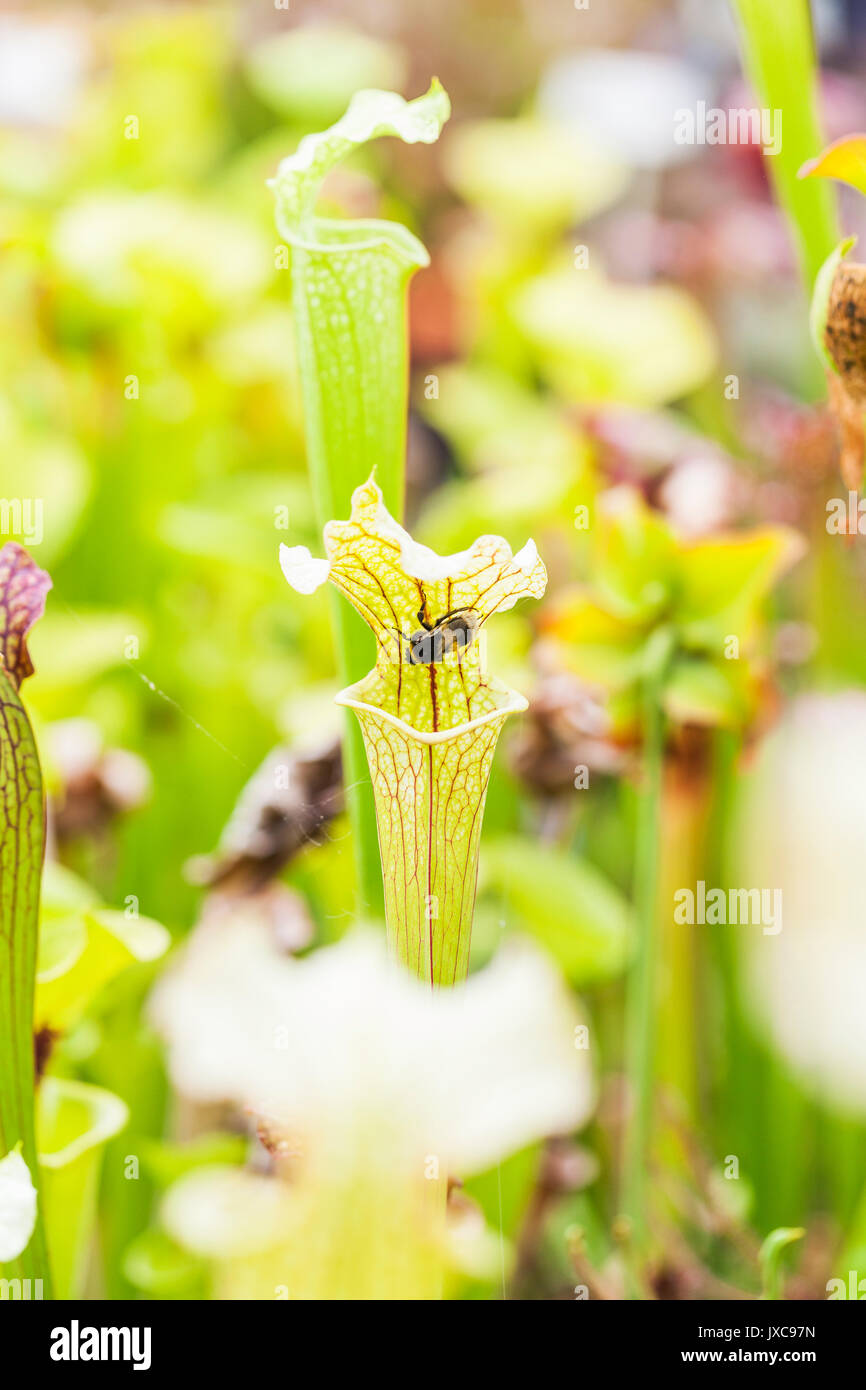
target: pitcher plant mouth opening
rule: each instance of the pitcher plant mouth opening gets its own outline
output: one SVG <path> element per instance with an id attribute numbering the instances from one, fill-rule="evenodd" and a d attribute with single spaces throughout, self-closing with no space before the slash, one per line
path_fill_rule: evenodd
<path id="1" fill-rule="evenodd" d="M 465 550 L 445 557 L 416 542 L 388 513 L 373 477 L 354 492 L 350 520 L 329 522 L 323 530 L 327 559 L 315 559 L 305 547 L 281 547 L 281 564 L 288 583 L 307 594 L 329 579 L 350 601 L 373 631 L 377 644 L 375 668 L 337 696 L 337 703 L 354 710 L 360 725 L 372 781 L 384 882 L 386 926 L 393 951 L 412 971 L 432 985 L 453 984 L 467 974 L 483 809 L 496 741 L 507 716 L 527 709 L 527 701 L 488 673 L 484 626 L 493 614 L 512 608 L 521 597 L 542 597 L 547 572 L 531 540 L 515 555 L 501 536 L 482 536 Z"/>
<path id="2" fill-rule="evenodd" d="M 396 715 L 384 705 L 376 702 L 377 682 L 369 676 L 339 692 L 333 699 L 337 705 L 354 710 L 360 719 L 364 713 L 377 716 L 404 735 L 423 745 L 441 745 L 498 720 L 503 721 L 509 714 L 525 712 L 529 706 L 528 699 L 516 691 L 498 682 L 492 681 L 487 688 L 490 696 L 497 703 L 487 711 L 448 728 L 426 731 L 415 727 Z"/>

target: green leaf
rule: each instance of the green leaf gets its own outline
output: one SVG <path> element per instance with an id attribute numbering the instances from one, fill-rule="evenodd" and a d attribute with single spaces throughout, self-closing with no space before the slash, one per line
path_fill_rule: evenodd
<path id="1" fill-rule="evenodd" d="M 32 672 L 26 639 L 31 625 L 41 614 L 50 581 L 21 547 L 10 541 L 0 552 L 0 806 L 0 957 L 0 1061 L 0 1156 L 21 1144 L 24 1161 L 39 1188 L 34 1121 L 33 1001 L 38 937 L 40 879 L 44 847 L 44 815 L 41 772 L 32 729 L 17 689 L 23 679 Z M 32 1239 L 16 1265 L 22 1276 L 43 1279 L 43 1289 L 50 1297 L 50 1278 L 41 1217 Z"/>
<path id="2" fill-rule="evenodd" d="M 163 1140 L 143 1140 L 140 1147 L 143 1164 L 158 1187 L 164 1189 L 193 1169 L 213 1164 L 244 1164 L 249 1143 L 244 1135 L 215 1132 L 201 1135 L 186 1143 L 173 1143 Z"/>
<path id="3" fill-rule="evenodd" d="M 765 161 L 779 201 L 791 225 L 806 285 L 811 287 L 824 261 L 841 237 L 832 193 L 823 183 L 799 178 L 800 169 L 824 144 L 818 112 L 817 69 L 809 0 L 735 0 L 735 10 L 740 21 L 744 66 L 762 107 L 783 113 L 783 132 L 780 151 Z"/>
<path id="4" fill-rule="evenodd" d="M 516 432 L 530 433 L 534 427 L 541 431 L 555 423 L 562 425 L 559 410 L 549 401 L 540 397 L 506 372 L 490 366 L 462 362 L 458 364 L 443 364 L 436 369 L 440 387 L 438 400 L 418 402 L 418 406 L 432 425 L 448 437 L 463 464 L 477 472 L 491 468 L 491 457 L 506 439 Z M 570 431 L 573 446 L 577 441 L 572 421 L 565 427 Z"/>
<path id="5" fill-rule="evenodd" d="M 43 1174 L 43 1199 L 57 1298 L 80 1297 L 95 1219 L 99 1170 L 104 1144 L 124 1127 L 129 1115 L 125 1103 L 108 1091 L 76 1081 L 45 1076 L 39 1088 L 38 1141 L 40 1163 Z"/>
<path id="6" fill-rule="evenodd" d="M 539 368 L 565 400 L 583 402 L 614 402 L 654 408 L 694 391 L 707 379 L 717 360 L 717 346 L 712 325 L 696 300 L 677 286 L 617 284 L 589 268 L 577 270 L 572 265 L 557 267 L 519 286 L 512 303 L 514 318 L 537 357 Z"/>
<path id="7" fill-rule="evenodd" d="M 316 251 L 330 245 L 344 250 L 373 249 L 381 240 L 392 241 L 395 250 L 412 264 L 423 265 L 429 261 L 425 249 L 399 224 L 374 221 L 357 221 L 347 225 L 313 217 L 314 205 L 326 174 L 355 149 L 373 139 L 391 135 L 409 143 L 434 143 L 450 113 L 450 102 L 440 83 L 435 78 L 426 94 L 408 103 L 396 93 L 373 89 L 356 92 L 343 116 L 326 131 L 305 136 L 295 154 L 283 160 L 271 185 L 277 201 L 277 220 L 280 233 L 292 244 Z"/>
<path id="8" fill-rule="evenodd" d="M 296 28 L 255 43 L 243 63 L 251 85 L 259 97 L 282 115 L 305 126 L 331 121 L 343 110 L 358 87 L 396 86 L 401 82 L 405 65 L 398 47 L 342 25 L 317 23 Z"/>
<path id="9" fill-rule="evenodd" d="M 631 938 L 631 911 L 624 897 L 593 865 L 553 848 L 518 837 L 498 837 L 484 844 L 482 859 L 482 879 L 485 889 L 502 895 L 506 916 L 535 937 L 554 957 L 572 984 L 583 986 L 615 976 L 623 970 L 629 957 Z"/>
<path id="10" fill-rule="evenodd" d="M 217 206 L 163 190 L 141 193 L 102 190 L 88 193 L 65 206 L 55 222 L 54 252 L 62 270 L 98 306 L 132 313 L 147 306 L 148 312 L 183 325 L 184 332 L 200 317 L 207 321 L 215 308 L 243 304 L 263 292 L 274 261 L 264 234 L 253 224 Z M 200 253 L 203 243 L 209 248 L 206 258 Z"/>
<path id="11" fill-rule="evenodd" d="M 40 694 L 40 715 L 57 711 L 56 718 L 65 714 L 70 690 L 80 689 L 90 680 L 106 671 L 122 664 L 125 638 L 131 633 L 138 634 L 142 652 L 147 642 L 147 630 L 141 619 L 130 614 L 78 609 L 75 614 L 51 612 L 40 626 L 32 643 L 34 656 L 39 668 Z"/>
<path id="12" fill-rule="evenodd" d="M 739 727 L 747 713 L 747 696 L 744 686 L 745 665 L 735 661 L 727 662 L 727 667 L 698 659 L 681 658 L 676 660 L 664 684 L 662 702 L 666 713 L 677 722 L 719 727 Z"/>
<path id="13" fill-rule="evenodd" d="M 208 1281 L 207 1262 L 183 1249 L 164 1232 L 158 1229 L 148 1229 L 131 1242 L 123 1258 L 123 1270 L 126 1280 L 150 1299 L 168 1299 L 199 1300 L 207 1297 Z"/>
<path id="14" fill-rule="evenodd" d="M 41 912 L 43 921 L 48 917 L 62 917 L 82 912 L 99 905 L 99 896 L 84 880 L 67 868 L 54 860 L 48 860 L 44 865 L 42 881 Z"/>
<path id="15" fill-rule="evenodd" d="M 684 547 L 679 562 L 680 589 L 676 613 L 683 639 L 687 645 L 711 645 L 721 654 L 721 644 L 728 633 L 744 637 L 757 615 L 757 607 L 781 573 L 799 558 L 804 548 L 802 537 L 790 530 L 778 527 L 754 531 L 740 535 L 719 536 Z"/>
<path id="16" fill-rule="evenodd" d="M 466 202 L 474 203 L 500 219 L 509 232 L 522 225 L 543 233 L 563 231 L 601 212 L 618 198 L 627 183 L 627 171 L 613 156 L 586 137 L 555 123 L 531 117 L 480 121 L 459 126 L 448 143 L 445 159 L 449 179 Z"/>
<path id="17" fill-rule="evenodd" d="M 87 942 L 87 929 L 83 917 L 76 915 L 51 916 L 44 918 L 40 926 L 37 977 L 40 982 L 49 982 L 68 973 L 83 954 Z"/>
<path id="18" fill-rule="evenodd" d="M 857 1283 L 866 1276 L 866 1188 L 863 1187 L 846 1231 L 839 1263 L 840 1270 L 855 1270 Z"/>
<path id="19" fill-rule="evenodd" d="M 27 545 L 39 545 L 42 561 L 53 565 L 66 549 L 87 502 L 91 484 L 86 457 L 69 435 L 58 435 L 46 429 L 36 430 L 7 417 L 6 401 L 0 416 L 0 498 L 15 499 L 22 489 L 21 479 L 26 478 L 29 499 L 50 499 L 51 525 L 45 525 L 35 507 L 29 511 L 22 502 L 21 527 L 15 531 Z"/>
<path id="20" fill-rule="evenodd" d="M 608 509 L 602 512 L 598 526 L 596 583 L 599 594 L 615 613 L 629 621 L 640 622 L 653 618 L 669 605 L 673 590 L 677 551 L 676 538 L 666 520 L 647 506 L 637 491 L 623 488 L 609 495 Z"/>
<path id="21" fill-rule="evenodd" d="M 100 908 L 77 915 L 50 917 L 44 922 L 41 934 L 35 1009 L 36 1027 L 64 1031 L 77 1021 L 106 984 L 133 962 L 150 962 L 160 957 L 169 947 L 171 939 L 166 927 L 147 917 L 127 917 L 123 912 Z"/>
<path id="22" fill-rule="evenodd" d="M 542 1159 L 542 1145 L 532 1144 L 503 1159 L 495 1169 L 482 1174 L 467 1177 L 463 1185 L 466 1193 L 479 1203 L 490 1226 L 501 1230 L 506 1239 L 515 1239 L 525 1218 L 538 1182 L 540 1164 Z"/>
<path id="23" fill-rule="evenodd" d="M 566 590 L 560 592 L 542 612 L 540 619 L 541 630 L 559 644 L 561 658 L 564 664 L 585 681 L 611 691 L 624 689 L 638 679 L 641 668 L 641 655 L 646 639 L 646 627 L 614 615 L 583 590 Z"/>
<path id="24" fill-rule="evenodd" d="M 772 1231 L 763 1242 L 759 1254 L 759 1260 L 762 1276 L 762 1298 L 768 1300 L 778 1300 L 783 1298 L 783 1285 L 784 1281 L 783 1256 L 790 1246 L 801 1239 L 805 1234 L 805 1229 L 780 1227 Z"/>

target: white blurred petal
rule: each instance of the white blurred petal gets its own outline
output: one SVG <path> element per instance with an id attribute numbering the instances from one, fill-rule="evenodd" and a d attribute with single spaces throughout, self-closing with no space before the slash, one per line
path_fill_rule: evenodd
<path id="1" fill-rule="evenodd" d="M 495 963 L 460 987 L 433 994 L 388 959 L 379 936 L 356 934 L 301 961 L 277 957 L 265 936 L 225 920 L 195 930 L 180 964 L 162 979 L 154 996 L 153 1015 L 169 1044 L 170 1071 L 177 1088 L 199 1100 L 233 1099 L 302 1137 L 311 1152 L 352 1146 L 355 1136 L 376 1128 L 376 1161 L 382 1168 L 411 1169 L 423 1155 L 438 1155 L 446 1171 L 475 1172 L 534 1139 L 579 1126 L 592 1110 L 592 1087 L 586 1054 L 574 1049 L 575 1010 L 549 960 L 528 945 L 502 952 Z"/>
<path id="2" fill-rule="evenodd" d="M 330 571 L 330 564 L 327 560 L 313 557 L 307 547 L 301 546 L 289 547 L 281 543 L 280 550 L 280 562 L 283 573 L 288 583 L 299 593 L 310 594 L 327 581 Z"/>
<path id="3" fill-rule="evenodd" d="M 0 19 L 0 120 L 4 124 L 27 124 L 39 127 L 60 127 L 67 121 L 77 99 L 88 57 L 87 47 L 83 35 L 70 25 L 50 23 L 31 24 L 11 15 Z"/>
<path id="4" fill-rule="evenodd" d="M 866 1111 L 866 937 L 863 921 L 862 849 L 866 840 L 866 788 L 861 771 L 866 763 L 866 694 L 858 691 L 828 695 L 807 695 L 794 700 L 781 725 L 764 744 L 746 797 L 737 870 L 739 885 L 782 889 L 783 926 L 777 935 L 763 935 L 759 928 L 744 928 L 747 977 L 754 1016 L 816 1095 L 861 1112 Z"/>
<path id="5" fill-rule="evenodd" d="M 0 1161 L 0 1264 L 16 1259 L 28 1245 L 36 1223 L 37 1211 L 37 1194 L 28 1168 L 19 1150 L 15 1148 Z"/>
<path id="6" fill-rule="evenodd" d="M 439 1078 L 437 1129 L 443 1136 L 443 1149 L 458 1171 L 469 1173 L 484 1169 L 537 1138 L 574 1129 L 588 1118 L 593 1104 L 591 1073 L 574 1047 L 575 1009 L 559 976 L 549 959 L 528 944 L 503 949 L 488 968 L 470 978 L 464 990 L 439 995 L 436 1045 Z"/>
<path id="7" fill-rule="evenodd" d="M 167 1231 L 181 1245 L 202 1255 L 221 1258 L 254 1255 L 275 1245 L 287 1231 L 287 1209 L 284 1190 L 281 1185 L 264 1176 L 233 1167 L 215 1165 L 191 1171 L 173 1184 L 162 1201 L 160 1218 Z"/>
<path id="8" fill-rule="evenodd" d="M 694 158 L 693 147 L 675 142 L 676 116 L 681 109 L 695 110 L 699 101 L 711 102 L 713 83 L 699 67 L 669 55 L 652 51 L 585 49 L 556 58 L 542 78 L 537 102 L 542 115 L 578 130 L 591 129 L 594 138 L 615 156 L 641 168 L 659 169 Z"/>
<path id="9" fill-rule="evenodd" d="M 400 549 L 400 563 L 405 573 L 424 582 L 432 582 L 460 575 L 471 558 L 471 549 L 443 556 L 417 541 L 396 521 L 380 498 L 376 518 L 376 527 L 380 534 L 395 541 Z"/>
<path id="10" fill-rule="evenodd" d="M 514 557 L 514 563 L 524 572 L 528 574 L 532 571 L 538 559 L 538 551 L 535 542 L 530 538 L 518 552 Z"/>

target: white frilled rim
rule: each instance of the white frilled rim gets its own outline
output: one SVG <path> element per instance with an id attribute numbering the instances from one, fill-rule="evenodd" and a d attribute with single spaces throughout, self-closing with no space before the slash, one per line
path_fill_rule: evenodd
<path id="1" fill-rule="evenodd" d="M 396 728 L 409 741 L 425 745 L 436 745 L 450 742 L 485 725 L 514 713 L 521 713 L 528 709 L 528 700 L 517 691 L 504 686 L 498 693 L 504 698 L 502 704 L 480 716 L 441 731 L 420 730 L 388 711 L 363 699 L 365 680 L 355 684 L 340 691 L 334 698 L 335 704 L 356 710 L 360 714 L 372 714 Z"/>
<path id="2" fill-rule="evenodd" d="M 384 504 L 380 501 L 376 518 L 376 528 L 380 535 L 394 541 L 400 548 L 401 566 L 406 574 L 423 582 L 433 582 L 451 579 L 456 581 L 463 578 L 476 553 L 474 546 L 453 554 L 442 556 L 430 548 L 414 540 L 411 536 L 390 514 Z M 530 538 L 517 554 L 510 559 L 523 573 L 530 574 L 538 559 L 538 552 L 535 543 Z"/>
<path id="3" fill-rule="evenodd" d="M 442 557 L 430 548 L 415 541 L 390 515 L 382 505 L 377 520 L 377 527 L 382 537 L 391 539 L 399 545 L 401 565 L 407 575 L 422 582 L 433 582 L 451 579 L 456 581 L 462 578 L 475 553 L 472 548 Z M 328 580 L 331 566 L 328 560 L 313 556 L 306 546 L 293 546 L 280 545 L 280 562 L 283 574 L 292 588 L 303 594 L 310 594 Z M 528 577 L 538 561 L 538 552 L 535 542 L 531 538 L 511 560 Z M 502 610 L 512 606 L 515 601 L 500 604 Z"/>
<path id="4" fill-rule="evenodd" d="M 291 547 L 280 544 L 280 562 L 283 574 L 290 586 L 298 592 L 304 594 L 311 594 L 328 580 L 330 572 L 330 563 L 326 560 L 314 557 L 306 546 Z"/>

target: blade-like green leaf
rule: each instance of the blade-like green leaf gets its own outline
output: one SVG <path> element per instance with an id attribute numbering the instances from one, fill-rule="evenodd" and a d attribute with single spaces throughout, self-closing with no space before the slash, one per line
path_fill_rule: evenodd
<path id="1" fill-rule="evenodd" d="M 10 541 L 0 553 L 0 1158 L 19 1145 L 38 1192 L 40 1185 L 35 1142 L 33 1013 L 38 934 L 40 883 L 44 846 L 44 817 L 41 772 L 33 732 L 18 692 L 19 683 L 32 671 L 25 638 L 34 620 L 40 616 L 50 581 L 21 547 Z M 33 1236 L 17 1262 L 7 1264 L 7 1275 L 41 1279 L 43 1296 L 50 1296 L 50 1277 L 41 1211 Z"/>
<path id="2" fill-rule="evenodd" d="M 837 212 L 831 191 L 823 182 L 798 177 L 802 165 L 819 154 L 825 144 L 818 112 L 815 54 L 809 0 L 735 0 L 734 7 L 740 22 L 744 67 L 762 106 L 782 113 L 781 149 L 765 161 L 779 202 L 790 222 L 804 278 L 809 289 L 840 236 Z"/>
<path id="3" fill-rule="evenodd" d="M 483 852 L 483 883 L 502 895 L 508 913 L 513 913 L 517 925 L 539 940 L 549 950 L 572 983 L 583 986 L 617 975 L 626 965 L 631 947 L 631 912 L 623 896 L 593 865 L 550 847 L 509 836 L 486 842 Z"/>
<path id="4" fill-rule="evenodd" d="M 34 1076 L 33 1043 L 33 1003 L 38 931 L 39 893 L 44 837 L 41 773 L 31 727 L 17 692 L 6 671 L 0 667 L 0 829 L 0 1074 L 0 1151 L 5 1154 L 22 1142 L 24 1158 L 38 1186 L 33 1114 Z M 46 1255 L 39 1225 L 30 1244 L 18 1262 L 22 1277 L 47 1279 Z"/>
<path id="5" fill-rule="evenodd" d="M 760 1249 L 759 1258 L 762 1275 L 762 1299 L 777 1300 L 782 1299 L 784 1278 L 783 1259 L 785 1253 L 792 1244 L 800 1240 L 805 1234 L 805 1229 L 781 1227 L 772 1231 L 765 1239 Z"/>

